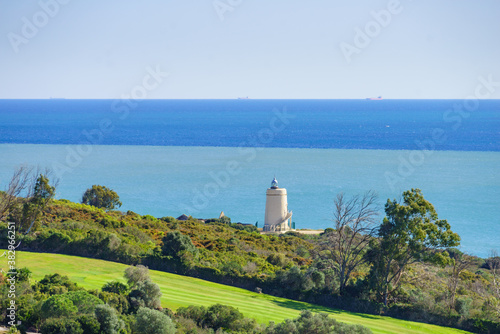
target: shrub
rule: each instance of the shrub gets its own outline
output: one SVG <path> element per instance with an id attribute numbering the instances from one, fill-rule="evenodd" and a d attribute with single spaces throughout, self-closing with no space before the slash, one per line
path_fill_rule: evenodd
<path id="1" fill-rule="evenodd" d="M 84 332 L 79 322 L 73 319 L 67 318 L 52 318 L 46 320 L 42 325 L 40 329 L 43 334 L 83 334 Z"/>
<path id="2" fill-rule="evenodd" d="M 163 254 L 167 256 L 178 257 L 179 253 L 184 251 L 189 252 L 193 254 L 197 254 L 198 252 L 197 248 L 193 244 L 191 240 L 188 236 L 184 235 L 178 231 L 174 231 L 167 234 L 168 235 L 161 240 L 163 241 L 162 250 Z"/>
<path id="3" fill-rule="evenodd" d="M 170 318 L 166 315 L 159 311 L 147 308 L 141 307 L 138 311 L 136 316 L 136 320 L 135 331 L 140 334 L 149 334 L 153 333 L 164 334 L 174 334 L 176 330 L 175 331 L 175 326 Z"/>
<path id="4" fill-rule="evenodd" d="M 470 310 L 472 302 L 472 299 L 470 298 L 465 298 L 461 297 L 463 298 L 457 298 L 457 300 L 455 302 L 455 309 L 461 316 L 466 317 L 469 315 Z"/>
<path id="5" fill-rule="evenodd" d="M 267 258 L 267 261 L 271 264 L 282 268 L 286 267 L 289 263 L 290 262 L 283 253 L 272 253 L 274 254 L 270 254 Z"/>
<path id="6" fill-rule="evenodd" d="M 146 267 L 142 265 L 138 265 L 136 266 L 132 266 L 128 267 L 125 271 L 124 276 L 130 288 L 132 288 L 138 283 L 144 281 L 149 280 L 149 269 Z"/>
<path id="7" fill-rule="evenodd" d="M 118 334 L 120 330 L 123 326 L 123 323 L 118 317 L 115 310 L 110 306 L 106 304 L 102 304 L 97 306 L 95 310 L 95 314 L 98 321 L 100 325 L 101 333 L 106 334 Z"/>
<path id="8" fill-rule="evenodd" d="M 293 320 L 288 319 L 281 323 L 275 326 L 271 325 L 268 329 L 267 334 L 308 334 L 312 333 L 317 334 L 369 334 L 373 332 L 369 329 L 360 325 L 354 325 L 337 322 L 335 319 L 331 318 L 326 314 L 314 314 L 310 311 L 303 311 L 299 317 Z"/>
<path id="9" fill-rule="evenodd" d="M 123 313 L 128 311 L 130 306 L 128 300 L 126 296 L 110 292 L 103 291 L 99 292 L 95 291 L 95 295 L 106 304 L 110 305 L 111 306 L 116 309 L 119 313 Z"/>
<path id="10" fill-rule="evenodd" d="M 320 236 L 326 235 L 332 233 L 333 233 L 336 231 L 332 228 L 327 228 L 323 231 L 325 232 L 320 233 Z"/>
<path id="11" fill-rule="evenodd" d="M 145 280 L 147 281 L 142 281 L 136 284 L 135 288 L 131 291 L 129 295 L 131 306 L 135 308 L 143 307 L 152 308 L 160 308 L 161 306 L 160 299 L 162 295 L 160 288 L 158 285 L 150 280 Z"/>
<path id="12" fill-rule="evenodd" d="M 206 307 L 202 306 L 197 306 L 191 305 L 187 307 L 181 307 L 177 309 L 176 314 L 178 317 L 182 317 L 187 319 L 191 319 L 194 321 L 200 326 L 202 325 L 204 320 L 206 316 L 207 311 Z"/>
<path id="13" fill-rule="evenodd" d="M 242 266 L 238 263 L 234 261 L 228 261 L 230 262 L 223 263 L 221 267 L 221 271 L 228 275 L 233 276 L 239 276 L 241 273 L 242 275 L 243 270 Z"/>
<path id="14" fill-rule="evenodd" d="M 53 295 L 43 302 L 41 309 L 41 314 L 43 318 L 54 318 L 67 317 L 75 315 L 78 311 L 78 309 L 73 303 L 68 296 L 64 295 Z"/>
<path id="15" fill-rule="evenodd" d="M 28 268 L 24 267 L 22 268 L 16 268 L 12 270 L 11 269 L 7 275 L 6 274 L 7 278 L 15 277 L 17 282 L 29 282 L 30 279 L 32 275 L 32 273 Z"/>
<path id="16" fill-rule="evenodd" d="M 77 320 L 80 325 L 80 326 L 85 334 L 100 334 L 100 325 L 97 319 L 94 315 L 83 315 L 79 317 L 78 316 Z"/>
<path id="17" fill-rule="evenodd" d="M 64 288 L 59 290 L 64 290 L 63 293 L 67 291 L 74 291 L 78 289 L 76 283 L 70 281 L 67 276 L 62 276 L 59 274 L 54 274 L 50 275 L 47 275 L 41 280 L 33 286 L 34 290 L 39 292 L 52 294 L 56 288 Z"/>
<path id="18" fill-rule="evenodd" d="M 207 310 L 207 313 L 205 317 L 205 324 L 209 327 L 215 329 L 223 328 L 226 329 L 230 329 L 235 322 L 243 318 L 243 316 L 236 308 L 229 306 L 218 304 L 210 306 Z"/>
<path id="19" fill-rule="evenodd" d="M 112 282 L 107 282 L 101 289 L 102 291 L 114 293 L 124 295 L 128 292 L 128 286 L 118 281 L 110 281 Z"/>
<path id="20" fill-rule="evenodd" d="M 81 290 L 82 291 L 74 291 L 64 294 L 72 301 L 73 305 L 77 307 L 79 314 L 93 314 L 97 305 L 104 304 L 101 300 L 95 296 L 85 291 Z"/>
<path id="21" fill-rule="evenodd" d="M 227 330 L 242 333 L 251 333 L 256 326 L 256 322 L 252 319 L 244 318 L 243 314 L 237 309 L 233 307 L 219 304 L 215 304 L 207 308 L 200 306 L 196 306 L 182 307 L 178 309 L 176 315 L 181 318 L 193 320 L 199 327 L 206 328 L 210 328 L 214 330 Z"/>

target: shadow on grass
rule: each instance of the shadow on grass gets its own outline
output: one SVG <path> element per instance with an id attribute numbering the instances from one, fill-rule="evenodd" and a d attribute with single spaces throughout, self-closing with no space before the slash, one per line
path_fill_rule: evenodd
<path id="1" fill-rule="evenodd" d="M 281 307 L 297 310 L 301 311 L 302 310 L 309 310 L 313 312 L 314 312 L 340 313 L 341 311 L 340 310 L 330 309 L 322 306 L 311 304 L 305 304 L 307 303 L 291 300 L 285 300 L 287 301 L 279 300 L 272 300 L 273 303 Z"/>
<path id="2" fill-rule="evenodd" d="M 340 314 L 356 316 L 367 319 L 378 320 L 382 320 L 380 316 L 368 314 L 351 312 L 338 309 L 328 308 L 323 306 L 311 304 L 306 304 L 302 302 L 291 300 L 281 301 L 283 300 L 273 300 L 272 302 L 277 305 L 281 307 L 302 311 L 303 310 L 308 310 L 314 312 L 321 312 L 330 314 L 334 315 L 336 314 Z"/>

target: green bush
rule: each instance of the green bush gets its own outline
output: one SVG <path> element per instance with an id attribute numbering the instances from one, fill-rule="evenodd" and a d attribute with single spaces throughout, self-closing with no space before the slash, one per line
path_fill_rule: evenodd
<path id="1" fill-rule="evenodd" d="M 73 303 L 67 295 L 53 295 L 44 302 L 41 307 L 41 314 L 43 318 L 50 318 L 69 317 L 75 315 L 78 311 L 78 309 Z"/>
<path id="2" fill-rule="evenodd" d="M 190 238 L 186 235 L 182 234 L 178 231 L 168 232 L 167 236 L 162 239 L 163 243 L 162 250 L 163 254 L 167 256 L 178 257 L 178 253 L 185 251 L 194 254 L 198 253 L 197 248 L 193 244 Z"/>
<path id="3" fill-rule="evenodd" d="M 100 325 L 101 333 L 106 334 L 118 334 L 123 327 L 123 322 L 118 317 L 115 310 L 110 306 L 106 304 L 102 304 L 97 306 L 95 310 L 95 315 Z"/>
<path id="4" fill-rule="evenodd" d="M 100 325 L 97 319 L 94 315 L 84 315 L 80 316 L 76 319 L 80 325 L 80 326 L 85 334 L 100 334 Z"/>
<path id="5" fill-rule="evenodd" d="M 161 334 L 174 334 L 176 331 L 175 326 L 170 318 L 166 315 L 159 311 L 147 308 L 141 307 L 138 311 L 136 316 L 136 320 L 135 331 L 140 334 L 150 334 L 154 333 Z"/>
<path id="6" fill-rule="evenodd" d="M 103 302 L 97 297 L 91 294 L 86 291 L 81 290 L 79 291 L 72 291 L 65 294 L 64 296 L 68 297 L 68 299 L 72 301 L 73 305 L 77 307 L 79 314 L 93 314 L 95 309 L 97 305 L 103 304 Z"/>
<path id="7" fill-rule="evenodd" d="M 302 311 L 301 315 L 297 318 L 292 320 L 288 319 L 277 325 L 271 325 L 265 334 L 312 334 L 310 333 L 319 334 L 369 334 L 373 332 L 369 329 L 360 325 L 354 325 L 337 322 L 335 319 L 331 318 L 326 314 L 314 314 L 310 311 Z"/>
<path id="8" fill-rule="evenodd" d="M 267 258 L 267 261 L 271 264 L 279 267 L 284 268 L 291 262 L 289 260 L 284 254 L 280 253 L 272 253 L 274 254 L 270 254 Z"/>
<path id="9" fill-rule="evenodd" d="M 116 309 L 119 313 L 124 313 L 128 311 L 130 306 L 128 301 L 127 296 L 110 292 L 103 291 L 99 292 L 97 291 L 92 292 L 101 300 L 106 304 L 110 305 L 111 306 Z"/>
<path id="10" fill-rule="evenodd" d="M 138 266 L 132 266 L 128 267 L 125 271 L 124 276 L 130 288 L 134 288 L 139 282 L 144 282 L 142 281 L 150 280 L 148 267 L 141 265 L 136 265 Z"/>
<path id="11" fill-rule="evenodd" d="M 128 292 L 128 286 L 118 281 L 110 281 L 112 282 L 108 282 L 102 287 L 102 291 L 114 293 L 124 295 Z"/>
<path id="12" fill-rule="evenodd" d="M 147 281 L 142 281 L 136 284 L 133 290 L 130 292 L 129 297 L 131 306 L 135 309 L 142 307 L 153 308 L 159 308 L 161 305 L 160 299 L 162 295 L 160 288 L 158 285 L 150 280 L 145 280 Z"/>
<path id="13" fill-rule="evenodd" d="M 42 334 L 85 334 L 79 322 L 73 319 L 69 318 L 50 318 L 45 321 L 42 325 L 40 329 Z"/>
<path id="14" fill-rule="evenodd" d="M 53 294 L 57 291 L 63 291 L 62 293 L 69 291 L 74 291 L 78 290 L 77 284 L 69 280 L 68 276 L 62 276 L 56 273 L 56 274 L 47 275 L 41 280 L 33 286 L 33 290 L 45 293 Z"/>
<path id="15" fill-rule="evenodd" d="M 455 304 L 455 309 L 461 316 L 466 317 L 468 316 L 471 308 L 472 302 L 472 298 L 460 297 L 456 299 Z"/>

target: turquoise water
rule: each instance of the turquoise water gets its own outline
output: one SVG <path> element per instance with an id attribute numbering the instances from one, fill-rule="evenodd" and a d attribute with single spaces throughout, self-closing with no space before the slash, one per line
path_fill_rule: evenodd
<path id="1" fill-rule="evenodd" d="M 266 190 L 275 174 L 281 187 L 287 188 L 289 207 L 293 212 L 293 220 L 298 228 L 325 228 L 331 226 L 333 199 L 339 191 L 351 195 L 374 189 L 379 195 L 381 211 L 387 198 L 399 198 L 401 192 L 413 187 L 422 189 L 424 195 L 436 208 L 440 218 L 447 219 L 462 238 L 462 251 L 485 257 L 491 248 L 500 249 L 500 152 L 376 150 L 310 149 L 288 148 L 148 146 L 98 146 L 13 144 L 0 144 L 0 188 L 5 188 L 14 169 L 21 164 L 36 165 L 53 168 L 60 178 L 56 196 L 78 202 L 85 189 L 94 184 L 105 185 L 117 191 L 123 203 L 122 209 L 157 216 L 177 216 L 183 213 L 202 218 L 217 217 L 222 210 L 235 221 L 263 225 Z"/>

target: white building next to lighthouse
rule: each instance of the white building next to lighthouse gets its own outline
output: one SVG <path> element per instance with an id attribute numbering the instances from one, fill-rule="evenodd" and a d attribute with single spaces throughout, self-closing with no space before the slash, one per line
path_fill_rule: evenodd
<path id="1" fill-rule="evenodd" d="M 292 229 L 292 211 L 288 212 L 287 195 L 286 188 L 279 188 L 275 177 L 272 182 L 271 187 L 267 189 L 266 194 L 265 223 L 263 230 L 265 232 L 285 232 Z"/>

